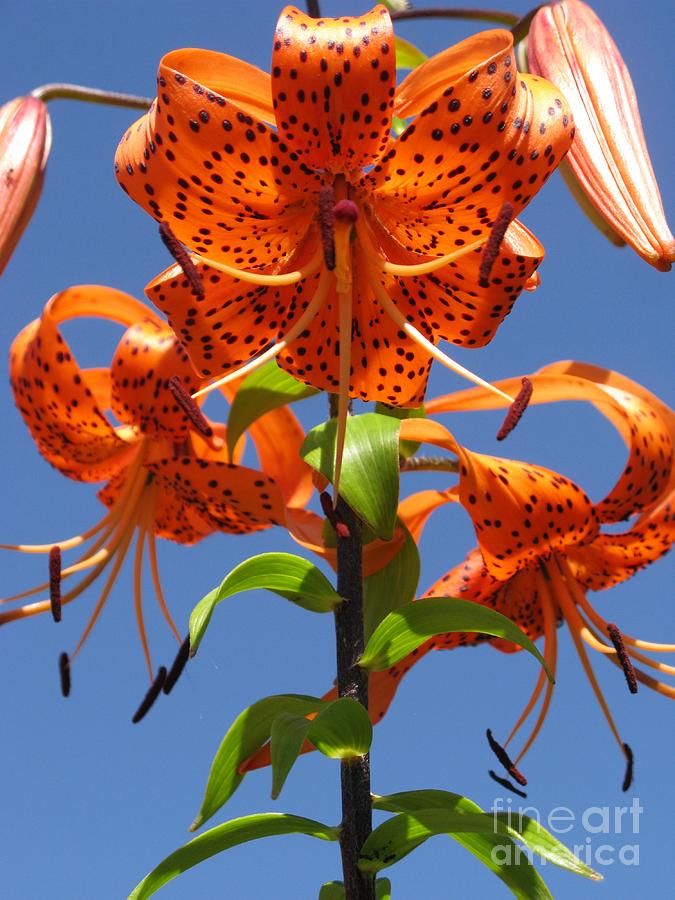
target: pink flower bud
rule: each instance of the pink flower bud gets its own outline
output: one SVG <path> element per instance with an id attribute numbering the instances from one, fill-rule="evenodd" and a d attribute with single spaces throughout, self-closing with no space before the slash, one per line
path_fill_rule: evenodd
<path id="1" fill-rule="evenodd" d="M 51 143 L 51 128 L 46 104 L 38 98 L 27 96 L 10 101 L 0 108 L 0 275 L 4 270 L 10 257 L 33 213 L 40 194 Z"/>
<path id="2" fill-rule="evenodd" d="M 528 41 L 528 62 L 530 70 L 554 83 L 564 94 L 573 112 L 576 129 L 575 141 L 566 159 L 569 183 L 573 180 L 590 207 L 592 217 L 614 244 L 629 243 L 642 258 L 661 271 L 669 271 L 675 256 L 675 243 L 665 218 L 661 199 L 644 138 L 636 96 L 628 70 L 611 36 L 591 8 L 579 0 L 565 0 L 541 8 L 532 21 Z"/>

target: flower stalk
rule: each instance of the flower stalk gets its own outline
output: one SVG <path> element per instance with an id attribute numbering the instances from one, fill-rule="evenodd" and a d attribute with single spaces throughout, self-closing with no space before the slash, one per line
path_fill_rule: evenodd
<path id="1" fill-rule="evenodd" d="M 50 83 L 35 88 L 30 95 L 45 102 L 58 99 L 76 100 L 101 104 L 140 109 L 148 109 L 152 102 L 151 98 L 143 97 L 119 92 L 109 91 L 68 83 Z"/>

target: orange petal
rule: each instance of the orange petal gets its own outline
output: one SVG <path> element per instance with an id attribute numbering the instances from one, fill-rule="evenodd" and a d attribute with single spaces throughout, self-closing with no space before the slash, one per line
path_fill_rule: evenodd
<path id="1" fill-rule="evenodd" d="M 606 498 L 596 505 L 596 513 L 602 522 L 618 522 L 655 502 L 674 479 L 673 448 L 675 441 L 675 417 L 665 404 L 647 390 L 615 372 L 581 363 L 562 362 L 552 364 L 529 376 L 534 389 L 530 405 L 565 400 L 584 400 L 590 402 L 616 426 L 629 448 L 629 458 L 619 479 Z M 425 407 L 429 414 L 452 411 L 500 408 L 506 404 L 497 396 L 479 387 L 428 400 Z M 497 382 L 496 386 L 506 392 L 518 390 L 520 377 Z"/>
<path id="2" fill-rule="evenodd" d="M 272 81 L 277 124 L 280 135 L 309 166 L 336 172 L 354 171 L 373 163 L 386 146 L 390 133 L 396 71 L 394 38 L 390 17 L 385 8 L 380 5 L 362 16 L 314 19 L 294 7 L 285 7 L 277 23 L 272 61 Z"/>
<path id="3" fill-rule="evenodd" d="M 610 34 L 592 9 L 578 0 L 565 0 L 561 3 L 543 5 L 531 23 L 528 42 L 528 61 L 530 68 L 554 82 L 567 97 L 575 118 L 576 138 L 567 162 L 588 200 L 613 231 L 633 247 L 640 256 L 660 270 L 669 271 L 675 256 L 675 242 L 666 222 L 660 195 L 647 150 L 636 97 L 630 74 Z"/>
<path id="4" fill-rule="evenodd" d="M 103 413 L 86 381 L 86 375 L 77 364 L 68 345 L 60 333 L 51 311 L 53 307 L 48 304 L 41 318 L 28 325 L 15 339 L 10 352 L 10 376 L 16 404 L 42 455 L 63 474 L 81 481 L 100 481 L 117 471 L 133 448 L 120 438 Z"/>
<path id="5" fill-rule="evenodd" d="M 512 38 L 508 31 L 493 31 L 464 42 L 447 52 L 452 60 L 449 79 L 444 73 L 445 55 L 428 61 L 410 76 L 410 88 L 401 87 L 402 97 L 421 91 L 424 104 L 410 100 L 399 104 L 404 115 L 412 109 L 421 111 L 369 175 L 364 176 L 364 183 L 372 186 L 379 219 L 405 249 L 430 256 L 446 254 L 488 234 L 504 202 L 510 202 L 516 216 L 543 185 L 572 144 L 573 130 L 570 112 L 560 92 L 545 80 L 516 72 Z M 484 54 L 479 61 L 476 49 L 476 39 Z M 435 95 L 429 86 L 439 84 Z M 460 62 L 463 53 L 466 57 L 465 67 Z"/>
<path id="6" fill-rule="evenodd" d="M 458 261 L 427 275 L 392 279 L 390 293 L 397 306 L 416 327 L 437 340 L 442 339 L 460 346 L 481 347 L 489 343 L 523 289 L 528 289 L 532 278 L 544 255 L 544 249 L 532 233 L 515 219 L 508 227 L 486 286 L 479 273 L 484 250 L 480 248 L 464 256 Z M 409 263 L 411 254 L 398 253 L 389 240 L 383 254 L 391 261 Z M 383 245 L 383 235 L 379 235 L 379 244 Z"/>
<path id="7" fill-rule="evenodd" d="M 194 510 L 211 526 L 229 533 L 250 533 L 284 521 L 284 502 L 278 485 L 265 474 L 255 470 L 218 461 L 207 461 L 188 456 L 169 457 L 160 455 L 162 451 L 161 447 L 156 447 L 147 464 L 148 469 L 156 474 L 162 485 L 165 485 Z"/>
<path id="8" fill-rule="evenodd" d="M 132 325 L 123 336 L 116 350 L 111 364 L 112 382 L 112 411 L 120 421 L 133 426 L 146 435 L 160 435 L 177 440 L 184 439 L 189 430 L 189 420 L 177 404 L 168 387 L 170 377 L 178 376 L 187 391 L 195 391 L 199 385 L 200 380 L 184 349 L 170 328 L 149 320 Z"/>
<path id="9" fill-rule="evenodd" d="M 302 193 L 312 184 L 319 184 L 316 175 L 302 172 L 290 157 L 290 150 L 271 129 L 232 100 L 219 94 L 219 87 L 229 86 L 237 65 L 227 56 L 223 63 L 231 71 L 224 85 L 217 75 L 212 83 L 211 74 L 221 55 L 201 50 L 182 50 L 167 54 L 159 64 L 159 95 L 147 114 L 130 127 L 122 139 L 116 155 L 115 169 L 122 188 L 154 218 L 167 221 L 178 239 L 197 252 L 215 260 L 241 268 L 256 269 L 283 264 L 293 252 L 312 219 L 313 212 L 301 204 Z M 249 70 L 242 63 L 244 75 Z"/>
<path id="10" fill-rule="evenodd" d="M 601 534 L 589 546 L 569 549 L 567 557 L 570 567 L 578 581 L 588 588 L 600 590 L 626 580 L 642 568 L 668 552 L 675 541 L 675 494 L 671 491 L 663 500 L 642 514 L 633 527 L 623 534 Z"/>
<path id="11" fill-rule="evenodd" d="M 403 406 L 418 406 L 423 400 L 432 358 L 416 345 L 381 309 L 365 276 L 362 256 L 358 253 L 355 263 L 352 314 L 351 372 L 349 386 L 349 395 L 355 398 Z M 338 317 L 340 306 L 338 295 L 332 286 L 321 311 L 297 340 L 281 353 L 279 360 L 281 367 L 300 380 L 321 389 L 336 392 L 339 382 L 339 362 Z"/>

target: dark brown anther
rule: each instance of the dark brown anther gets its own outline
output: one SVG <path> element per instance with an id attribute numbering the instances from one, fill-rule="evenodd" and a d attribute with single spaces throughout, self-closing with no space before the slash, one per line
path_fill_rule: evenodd
<path id="1" fill-rule="evenodd" d="M 333 212 L 335 205 L 335 198 L 334 191 L 332 186 L 323 186 L 319 192 L 319 222 L 325 267 L 330 271 L 334 270 L 336 262 L 335 251 L 333 221 Z"/>
<path id="2" fill-rule="evenodd" d="M 627 792 L 630 788 L 633 782 L 634 774 L 634 758 L 633 751 L 627 743 L 623 743 L 623 748 L 627 758 L 626 769 L 622 785 L 622 791 Z"/>
<path id="3" fill-rule="evenodd" d="M 488 774 L 490 778 L 511 792 L 523 798 L 527 798 L 527 794 L 523 791 L 513 785 L 508 779 L 500 777 L 492 770 L 488 770 Z"/>
<path id="4" fill-rule="evenodd" d="M 341 200 L 334 206 L 332 211 L 334 220 L 338 222 L 352 224 L 356 222 L 358 217 L 358 208 L 353 200 L 346 199 Z"/>
<path id="5" fill-rule="evenodd" d="M 320 494 L 320 501 L 322 509 L 326 517 L 338 536 L 343 539 L 347 539 L 351 536 L 348 526 L 342 519 L 333 505 L 333 501 L 328 492 L 325 491 Z"/>
<path id="6" fill-rule="evenodd" d="M 512 220 L 514 211 L 511 203 L 505 202 L 502 206 L 493 225 L 489 236 L 483 248 L 479 271 L 479 283 L 482 288 L 487 288 L 489 284 L 489 278 L 494 264 L 497 258 L 506 231 Z"/>
<path id="7" fill-rule="evenodd" d="M 205 294 L 202 278 L 199 272 L 185 248 L 176 237 L 167 222 L 160 222 L 159 229 L 160 236 L 164 244 L 171 255 L 181 268 L 193 291 L 200 300 L 204 298 Z"/>
<path id="8" fill-rule="evenodd" d="M 162 687 L 163 693 L 167 695 L 171 692 L 187 663 L 189 658 L 190 646 L 189 635 L 183 642 L 180 647 L 172 665 L 167 675 Z"/>
<path id="9" fill-rule="evenodd" d="M 638 685 L 635 671 L 627 651 L 619 628 L 614 623 L 609 623 L 606 630 L 616 651 L 618 659 L 622 668 L 630 693 L 635 694 L 638 692 Z"/>
<path id="10" fill-rule="evenodd" d="M 522 377 L 522 386 L 517 396 L 509 408 L 502 425 L 497 433 L 496 438 L 498 441 L 502 441 L 512 432 L 519 422 L 528 406 L 533 393 L 533 386 L 531 381 L 526 377 Z"/>
<path id="11" fill-rule="evenodd" d="M 163 666 L 158 669 L 157 674 L 152 684 L 132 718 L 132 723 L 136 724 L 140 722 L 150 710 L 160 693 L 164 685 L 167 674 L 167 669 Z"/>
<path id="12" fill-rule="evenodd" d="M 70 662 L 68 654 L 66 652 L 62 652 L 59 657 L 59 667 L 61 692 L 65 699 L 69 696 L 71 688 L 71 681 Z"/>
<path id="13" fill-rule="evenodd" d="M 59 546 L 55 545 L 50 549 L 49 556 L 49 591 L 51 610 L 52 615 L 55 622 L 61 622 L 61 550 Z"/>
<path id="14" fill-rule="evenodd" d="M 197 404 L 190 395 L 186 389 L 178 376 L 173 376 L 169 379 L 168 386 L 178 404 L 196 431 L 204 437 L 210 439 L 213 435 L 213 430 L 206 418 Z"/>
<path id="15" fill-rule="evenodd" d="M 499 761 L 503 766 L 511 777 L 522 786 L 527 786 L 527 779 L 520 773 L 504 748 L 493 738 L 491 729 L 487 729 L 486 734 L 490 747 Z"/>

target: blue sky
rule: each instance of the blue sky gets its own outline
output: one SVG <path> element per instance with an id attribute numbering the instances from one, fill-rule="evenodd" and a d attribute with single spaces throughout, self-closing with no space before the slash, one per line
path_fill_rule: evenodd
<path id="1" fill-rule="evenodd" d="M 133 617 L 131 573 L 126 565 L 103 616 L 73 670 L 73 695 L 65 702 L 59 695 L 56 662 L 59 652 L 73 646 L 96 598 L 91 593 L 68 608 L 60 627 L 44 617 L 0 629 L 0 678 L 3 688 L 2 799 L 0 806 L 0 893 L 8 900 L 120 900 L 157 861 L 187 839 L 186 829 L 199 804 L 211 758 L 233 717 L 258 698 L 278 692 L 323 693 L 334 677 L 332 623 L 262 594 L 244 595 L 219 609 L 199 655 L 172 694 L 137 727 L 129 722 L 147 684 Z M 672 277 L 655 272 L 629 250 L 616 251 L 589 225 L 556 176 L 521 217 L 547 247 L 540 290 L 522 297 L 489 348 L 461 358 L 489 379 L 525 373 L 557 359 L 574 358 L 616 368 L 672 403 Z M 595 669 L 636 760 L 636 782 L 628 796 L 619 791 L 624 767 L 565 632 L 561 632 L 559 676 L 550 717 L 525 763 L 531 787 L 528 802 L 545 817 L 557 806 L 570 808 L 578 823 L 567 840 L 586 848 L 585 809 L 629 805 L 636 796 L 642 809 L 638 833 L 592 835 L 591 849 L 639 845 L 639 865 L 603 865 L 604 884 L 591 884 L 546 866 L 541 869 L 557 898 L 661 896 L 674 877 L 672 848 L 672 719 L 667 701 L 644 690 L 631 698 L 617 670 L 596 658 Z M 33 222 L 1 281 L 0 340 L 4 348 L 55 291 L 76 283 L 106 283 L 141 297 L 144 285 L 168 263 L 153 222 L 122 194 L 112 176 L 113 149 L 134 112 L 55 101 L 51 108 L 55 139 L 44 193 Z M 30 0 L 3 10 L 2 100 L 56 79 L 144 94 L 153 92 L 157 62 L 164 52 L 182 46 L 217 48 L 267 68 L 278 5 L 271 2 L 129 3 Z M 518 715 L 536 676 L 533 660 L 502 655 L 487 647 L 429 655 L 407 678 L 387 719 L 375 729 L 372 788 L 379 793 L 434 786 L 464 793 L 487 808 L 506 794 L 485 775 L 494 762 L 483 738 L 486 726 L 503 736 Z M 558 470 L 576 479 L 595 500 L 603 497 L 623 465 L 624 449 L 608 423 L 579 403 L 532 409 L 504 449 L 494 443 L 498 414 L 464 415 L 445 420 L 462 442 L 479 451 L 507 453 Z M 39 457 L 2 380 L 0 402 L 3 418 L 0 542 L 41 542 L 85 528 L 101 515 L 94 488 L 64 479 Z M 181 877 L 162 891 L 161 897 L 311 900 L 323 882 L 340 876 L 337 847 L 290 836 L 238 848 Z M 628 0 L 597 0 L 595 7 L 610 28 L 633 73 L 649 145 L 668 211 L 675 207 L 673 184 L 667 180 L 673 135 L 664 99 L 673 93 L 668 3 L 651 2 L 647 18 Z M 167 544 L 160 549 L 163 578 L 172 608 L 183 625 L 194 603 L 239 561 L 259 551 L 295 548 L 281 530 L 248 538 L 214 536 L 191 550 Z M 505 897 L 505 887 L 450 840 L 438 837 L 391 870 L 395 898 Z M 278 802 L 269 800 L 270 772 L 252 774 L 215 821 L 268 809 L 291 812 L 334 823 L 339 817 L 337 764 L 315 754 L 296 765 Z M 672 640 L 672 560 L 666 559 L 616 589 L 593 598 L 600 612 L 631 633 L 654 640 Z M 423 588 L 461 560 L 474 541 L 469 521 L 459 508 L 440 511 L 422 540 Z M 472 32 L 469 24 L 427 22 L 401 26 L 400 33 L 431 53 Z M 111 327 L 68 330 L 78 357 L 85 365 L 105 365 L 117 340 Z M 43 579 L 41 558 L 1 556 L 3 593 L 12 593 Z M 157 615 L 149 623 L 156 657 L 171 659 L 175 648 Z M 463 387 L 449 372 L 434 372 L 429 396 Z M 324 418 L 322 402 L 308 401 L 298 412 L 307 428 Z M 331 0 L 321 5 L 326 15 L 363 11 L 357 2 Z M 439 480 L 425 475 L 409 486 L 439 486 Z"/>

